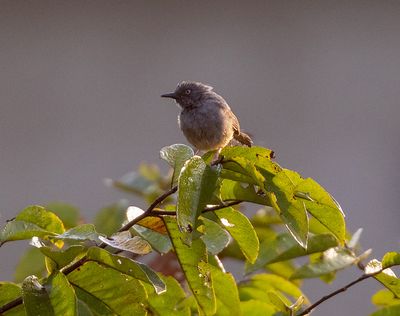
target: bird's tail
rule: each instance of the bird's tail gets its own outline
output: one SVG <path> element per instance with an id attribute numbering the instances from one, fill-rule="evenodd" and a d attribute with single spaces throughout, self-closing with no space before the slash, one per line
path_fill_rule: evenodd
<path id="1" fill-rule="evenodd" d="M 250 136 L 243 132 L 241 132 L 237 134 L 234 134 L 234 139 L 241 143 L 242 144 L 247 146 L 250 147 L 252 146 L 253 142 Z"/>

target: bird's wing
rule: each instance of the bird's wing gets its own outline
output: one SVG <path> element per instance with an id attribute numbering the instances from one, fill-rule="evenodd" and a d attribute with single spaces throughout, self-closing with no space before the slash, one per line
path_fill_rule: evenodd
<path id="1" fill-rule="evenodd" d="M 232 111 L 228 111 L 229 114 L 232 120 L 232 125 L 235 136 L 236 135 L 240 134 L 240 127 L 239 122 L 237 118 L 233 112 Z"/>
<path id="2" fill-rule="evenodd" d="M 240 127 L 239 122 L 237 118 L 233 113 L 232 111 L 229 111 L 229 114 L 232 120 L 232 125 L 234 133 L 233 138 L 242 144 L 248 146 L 248 147 L 252 147 L 253 142 L 250 136 L 240 131 Z"/>

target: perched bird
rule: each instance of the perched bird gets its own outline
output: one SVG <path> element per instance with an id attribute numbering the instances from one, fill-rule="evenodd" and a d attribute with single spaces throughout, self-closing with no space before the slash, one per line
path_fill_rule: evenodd
<path id="1" fill-rule="evenodd" d="M 250 136 L 241 131 L 238 119 L 232 111 L 227 103 L 221 96 L 214 92 L 212 87 L 199 82 L 187 81 L 180 82 L 174 92 L 161 95 L 161 97 L 172 98 L 180 105 L 181 111 L 178 117 L 178 123 L 185 136 L 190 143 L 199 150 L 218 150 L 218 152 L 233 140 L 250 147 L 253 143 Z"/>

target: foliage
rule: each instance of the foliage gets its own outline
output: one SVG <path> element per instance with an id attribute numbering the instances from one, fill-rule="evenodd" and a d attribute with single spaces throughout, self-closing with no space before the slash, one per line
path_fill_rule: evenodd
<path id="1" fill-rule="evenodd" d="M 363 270 L 363 275 L 349 286 L 372 276 L 386 288 L 373 295 L 372 302 L 380 307 L 373 315 L 397 315 L 400 310 L 400 281 L 390 268 L 400 264 L 400 253 L 390 252 L 380 261 L 373 259 L 364 267 L 361 262 L 369 253 L 357 254 L 360 231 L 351 236 L 346 230 L 343 211 L 334 198 L 313 179 L 303 177 L 295 171 L 283 168 L 273 160 L 273 152 L 266 148 L 225 147 L 217 164 L 213 160 L 214 152 L 206 153 L 203 157 L 195 156 L 191 148 L 180 144 L 162 148 L 160 157 L 172 167 L 172 172 L 164 178 L 155 166 L 142 165 L 138 172 L 132 172 L 118 180 L 107 180 L 108 184 L 127 193 L 138 195 L 151 205 L 145 210 L 118 202 L 104 208 L 98 213 L 94 225 L 82 222 L 77 208 L 64 203 L 52 203 L 45 207 L 29 206 L 5 224 L 0 233 L 0 244 L 17 240 L 29 240 L 32 247 L 22 258 L 16 270 L 15 282 L 0 282 L 0 314 L 13 315 L 305 315 L 323 301 L 311 305 L 301 288 L 304 278 L 319 278 L 325 282 L 331 282 L 339 270 L 355 265 Z M 245 276 L 239 282 L 224 266 L 227 258 L 232 258 L 242 263 Z M 253 215 L 243 208 L 250 203 L 260 209 Z M 144 264 L 138 259 L 145 255 L 150 256 Z"/>

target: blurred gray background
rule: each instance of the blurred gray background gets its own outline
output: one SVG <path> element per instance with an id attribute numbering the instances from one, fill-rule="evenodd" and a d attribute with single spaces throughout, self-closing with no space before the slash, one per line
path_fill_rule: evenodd
<path id="1" fill-rule="evenodd" d="M 175 123 L 178 109 L 172 102 L 159 98 L 161 93 L 172 91 L 180 80 L 197 80 L 213 85 L 216 91 L 224 96 L 240 119 L 243 129 L 253 134 L 256 144 L 273 148 L 280 164 L 317 180 L 343 205 L 351 231 L 363 226 L 362 242 L 365 248 L 373 248 L 375 258 L 399 247 L 399 222 L 400 88 L 400 2 L 392 1 L 151 1 L 2 1 L 0 5 L 0 215 L 1 226 L 25 206 L 57 200 L 67 201 L 80 207 L 87 220 L 91 220 L 99 208 L 124 196 L 103 185 L 103 177 L 115 178 L 137 168 L 141 161 L 163 164 L 158 157 L 159 149 L 166 145 L 186 141 Z M 320 306 L 313 315 L 366 315 L 374 309 L 369 300 L 379 286 L 372 280 L 368 280 Z M 312 301 L 356 278 L 360 272 L 355 269 L 341 274 L 331 286 L 312 281 L 305 290 Z M 0 248 L 0 280 L 11 280 L 14 267 L 22 250 L 11 243 Z"/>

